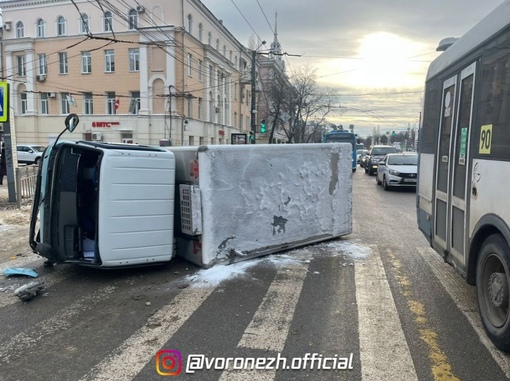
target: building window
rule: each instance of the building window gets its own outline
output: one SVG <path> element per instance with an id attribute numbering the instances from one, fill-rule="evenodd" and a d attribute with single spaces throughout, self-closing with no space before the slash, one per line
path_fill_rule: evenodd
<path id="1" fill-rule="evenodd" d="M 23 38 L 24 36 L 24 26 L 23 22 L 20 21 L 16 23 L 16 37 L 19 38 Z"/>
<path id="2" fill-rule="evenodd" d="M 89 52 L 81 52 L 82 58 L 82 65 L 81 72 L 84 73 L 90 73 L 92 72 L 91 61 L 91 53 Z"/>
<path id="3" fill-rule="evenodd" d="M 106 95 L 106 108 L 107 114 L 112 115 L 116 114 L 116 105 L 115 92 L 107 92 Z"/>
<path id="4" fill-rule="evenodd" d="M 130 104 L 129 111 L 132 114 L 138 114 L 141 106 L 140 96 L 140 92 L 138 91 L 132 91 L 131 94 Z"/>
<path id="5" fill-rule="evenodd" d="M 105 72 L 115 72 L 115 59 L 114 50 L 105 50 Z"/>
<path id="6" fill-rule="evenodd" d="M 64 17 L 63 16 L 59 16 L 57 20 L 57 34 L 58 36 L 62 36 L 66 35 L 66 21 Z"/>
<path id="7" fill-rule="evenodd" d="M 203 64 L 202 60 L 198 60 L 198 79 L 201 83 L 203 79 L 202 77 L 203 75 L 202 76 L 203 68 Z"/>
<path id="8" fill-rule="evenodd" d="M 216 39 L 216 49 L 219 53 L 220 49 L 220 40 L 218 39 Z"/>
<path id="9" fill-rule="evenodd" d="M 93 94 L 91 93 L 84 93 L 83 104 L 83 110 L 84 114 L 88 115 L 92 115 L 93 113 Z"/>
<path id="10" fill-rule="evenodd" d="M 70 112 L 69 102 L 68 101 L 69 93 L 65 92 L 61 92 L 63 93 L 60 93 L 61 99 L 61 114 L 69 114 Z"/>
<path id="11" fill-rule="evenodd" d="M 109 32 L 113 31 L 113 20 L 112 13 L 108 11 L 104 13 L 103 28 L 103 29 L 105 32 Z"/>
<path id="12" fill-rule="evenodd" d="M 68 71 L 67 52 L 60 52 L 59 54 L 58 52 L 59 64 L 59 74 L 67 74 L 68 72 Z"/>
<path id="13" fill-rule="evenodd" d="M 193 99 L 190 97 L 189 96 L 187 104 L 188 102 L 188 117 L 193 118 Z"/>
<path id="14" fill-rule="evenodd" d="M 39 94 L 41 95 L 40 99 L 40 110 L 41 114 L 49 114 L 48 96 L 47 92 L 43 92 Z"/>
<path id="15" fill-rule="evenodd" d="M 227 49 L 225 44 L 223 47 L 223 54 L 226 58 L 226 55 Z"/>
<path id="16" fill-rule="evenodd" d="M 229 53 L 229 61 L 232 62 L 233 53 L 231 50 Z"/>
<path id="17" fill-rule="evenodd" d="M 37 22 L 37 37 L 45 37 L 45 23 L 43 19 L 39 19 Z"/>
<path id="18" fill-rule="evenodd" d="M 89 25 L 90 25 L 89 21 L 89 17 L 87 14 L 83 13 L 82 12 L 80 19 L 80 33 L 87 34 L 90 32 Z"/>
<path id="19" fill-rule="evenodd" d="M 192 34 L 193 30 L 192 32 L 193 18 L 191 14 L 189 14 L 188 17 L 188 33 Z"/>
<path id="20" fill-rule="evenodd" d="M 17 76 L 21 77 L 25 77 L 26 75 L 26 63 L 25 56 L 17 56 Z"/>
<path id="21" fill-rule="evenodd" d="M 203 119 L 203 100 L 202 98 L 198 98 L 198 119 L 201 120 Z"/>
<path id="22" fill-rule="evenodd" d="M 238 64 L 238 59 L 237 54 L 234 59 L 234 67 L 237 68 Z"/>
<path id="23" fill-rule="evenodd" d="M 209 86 L 213 86 L 213 67 L 211 64 L 209 67 Z"/>
<path id="24" fill-rule="evenodd" d="M 38 54 L 38 74 L 41 75 L 46 75 L 47 73 L 47 61 L 46 54 Z"/>
<path id="25" fill-rule="evenodd" d="M 238 99 L 237 95 L 238 89 L 238 83 L 236 83 L 238 82 L 234 83 L 234 99 L 236 100 Z"/>
<path id="26" fill-rule="evenodd" d="M 199 31 L 199 37 L 198 37 L 200 42 L 202 42 L 203 36 L 203 26 L 201 22 L 198 27 Z"/>
<path id="27" fill-rule="evenodd" d="M 27 112 L 27 93 L 24 91 L 20 93 L 20 101 L 21 110 L 20 108 L 21 114 L 26 114 Z"/>
<path id="28" fill-rule="evenodd" d="M 137 48 L 133 49 L 129 49 L 129 70 L 132 72 L 136 72 L 140 70 L 139 54 L 139 50 L 140 49 Z"/>
<path id="29" fill-rule="evenodd" d="M 138 25 L 138 13 L 135 9 L 131 9 L 129 12 L 129 21 L 128 28 L 129 30 L 133 30 L 137 29 Z"/>
<path id="30" fill-rule="evenodd" d="M 192 77 L 192 64 L 193 58 L 191 54 L 188 54 L 188 76 L 191 77 Z"/>
<path id="31" fill-rule="evenodd" d="M 210 32 L 208 32 L 208 45 L 212 45 L 212 33 Z"/>

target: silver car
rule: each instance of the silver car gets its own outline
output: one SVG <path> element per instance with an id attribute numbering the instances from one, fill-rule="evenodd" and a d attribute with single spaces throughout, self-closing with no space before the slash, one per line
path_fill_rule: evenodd
<path id="1" fill-rule="evenodd" d="M 32 144 L 18 144 L 17 147 L 18 163 L 34 164 L 38 164 L 42 156 L 43 152 L 46 147 L 40 145 Z"/>
<path id="2" fill-rule="evenodd" d="M 416 187 L 417 181 L 417 167 L 418 155 L 415 153 L 391 153 L 393 154 L 388 154 L 379 162 L 376 175 L 376 181 L 378 185 L 382 184 L 385 190 L 389 190 L 392 187 Z"/>

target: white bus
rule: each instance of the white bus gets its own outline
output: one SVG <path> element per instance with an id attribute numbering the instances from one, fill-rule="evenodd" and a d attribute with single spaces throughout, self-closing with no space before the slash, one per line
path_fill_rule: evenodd
<path id="1" fill-rule="evenodd" d="M 510 352 L 510 178 L 510 94 L 510 1 L 506 1 L 471 30 L 455 42 L 430 65 L 427 76 L 424 103 L 423 122 L 419 142 L 419 169 L 417 193 L 417 217 L 419 227 L 435 250 L 464 277 L 469 285 L 476 285 L 479 311 L 485 331 L 495 346 L 504 351 Z"/>

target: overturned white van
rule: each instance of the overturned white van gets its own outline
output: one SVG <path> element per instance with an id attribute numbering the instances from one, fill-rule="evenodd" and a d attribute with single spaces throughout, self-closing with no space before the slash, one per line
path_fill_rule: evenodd
<path id="1" fill-rule="evenodd" d="M 146 265 L 170 261 L 174 253 L 174 195 L 175 163 L 173 154 L 157 147 L 104 143 L 85 141 L 72 142 L 62 141 L 47 147 L 40 164 L 36 193 L 33 205 L 30 228 L 30 245 L 34 252 L 46 257 L 49 263 L 72 263 L 96 267 L 118 267 Z"/>

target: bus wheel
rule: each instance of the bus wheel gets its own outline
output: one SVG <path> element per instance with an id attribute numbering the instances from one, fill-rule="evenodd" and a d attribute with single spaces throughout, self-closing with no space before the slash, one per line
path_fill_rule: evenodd
<path id="1" fill-rule="evenodd" d="M 506 352 L 510 352 L 510 314 L 509 303 L 510 249 L 505 239 L 499 234 L 495 234 L 488 237 L 484 242 L 481 248 L 476 270 L 476 281 L 478 305 L 481 318 L 484 328 L 488 336 L 495 346 L 499 349 Z"/>

